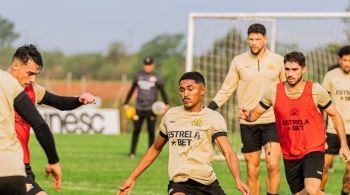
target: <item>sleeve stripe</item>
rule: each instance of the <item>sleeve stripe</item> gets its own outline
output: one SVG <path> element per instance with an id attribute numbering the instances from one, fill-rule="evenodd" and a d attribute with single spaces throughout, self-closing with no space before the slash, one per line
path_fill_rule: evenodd
<path id="1" fill-rule="evenodd" d="M 159 135 L 164 138 L 167 139 L 168 139 L 168 136 L 161 131 L 159 131 Z"/>
<path id="2" fill-rule="evenodd" d="M 318 106 L 319 108 L 323 110 L 328 108 L 332 103 L 331 99 L 327 104 L 323 106 L 319 105 Z"/>
<path id="3" fill-rule="evenodd" d="M 222 136 L 227 136 L 227 132 L 225 132 L 219 131 L 221 132 L 217 132 L 212 135 L 212 139 L 214 140 L 219 137 Z"/>
<path id="4" fill-rule="evenodd" d="M 261 101 L 260 100 L 259 105 L 262 106 L 265 110 L 266 108 L 266 110 L 270 108 L 271 107 L 266 105 Z"/>

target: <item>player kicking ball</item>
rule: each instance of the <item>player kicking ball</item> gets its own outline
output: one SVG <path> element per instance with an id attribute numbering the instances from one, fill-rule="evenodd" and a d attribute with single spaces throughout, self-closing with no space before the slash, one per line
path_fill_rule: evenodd
<path id="1" fill-rule="evenodd" d="M 211 163 L 214 156 L 213 142 L 215 142 L 221 150 L 225 158 L 228 167 L 234 178 L 237 189 L 243 194 L 249 194 L 249 189 L 242 181 L 240 175 L 239 163 L 237 157 L 230 144 L 227 135 L 227 127 L 224 119 L 219 113 L 203 106 L 202 99 L 206 92 L 204 77 L 199 72 L 188 72 L 183 74 L 179 81 L 179 89 L 183 104 L 182 106 L 174 107 L 168 110 L 165 114 L 160 125 L 160 132 L 154 143 L 144 155 L 130 175 L 118 189 L 117 195 L 125 195 L 130 194 L 138 176 L 150 166 L 160 153 L 165 144 L 169 141 L 169 149 L 168 172 L 169 176 L 168 195 L 191 195 L 196 194 L 221 195 L 225 194 L 220 186 L 215 174 Z"/>

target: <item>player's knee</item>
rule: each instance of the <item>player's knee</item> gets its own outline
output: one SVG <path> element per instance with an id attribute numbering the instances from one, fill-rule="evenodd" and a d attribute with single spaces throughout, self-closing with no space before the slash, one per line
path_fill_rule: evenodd
<path id="1" fill-rule="evenodd" d="M 278 172 L 279 170 L 279 165 L 278 161 L 271 161 L 266 164 L 268 165 L 266 165 L 269 172 Z"/>
<path id="2" fill-rule="evenodd" d="M 251 178 L 257 178 L 259 175 L 259 167 L 254 166 L 250 166 L 248 169 L 248 177 Z"/>
<path id="3" fill-rule="evenodd" d="M 36 194 L 37 195 L 48 195 L 45 191 L 41 191 Z"/>
<path id="4" fill-rule="evenodd" d="M 177 192 L 172 195 L 187 195 L 185 193 L 181 192 Z"/>
<path id="5" fill-rule="evenodd" d="M 330 166 L 326 166 L 326 164 L 323 168 L 323 173 L 326 174 L 329 172 L 330 168 Z"/>

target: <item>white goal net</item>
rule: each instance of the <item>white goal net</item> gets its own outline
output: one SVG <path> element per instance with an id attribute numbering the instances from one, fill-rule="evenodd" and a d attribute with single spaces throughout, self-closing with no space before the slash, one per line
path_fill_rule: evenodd
<path id="1" fill-rule="evenodd" d="M 350 17 L 350 13 L 344 12 L 340 13 L 228 13 L 224 14 L 216 13 L 191 13 L 189 19 L 186 71 L 199 71 L 204 75 L 208 91 L 205 104 L 209 102 L 220 88 L 225 77 L 233 57 L 249 49 L 246 42 L 248 26 L 254 23 L 259 23 L 264 24 L 267 30 L 268 45 L 269 49 L 283 55 L 294 50 L 303 52 L 305 54 L 308 71 L 306 78 L 317 82 L 322 82 L 323 76 L 327 71 L 329 66 L 337 63 L 337 53 L 339 48 L 345 45 L 349 44 Z M 235 132 L 239 132 L 237 122 L 236 113 L 237 111 L 235 94 L 219 110 L 225 117 L 229 129 Z"/>

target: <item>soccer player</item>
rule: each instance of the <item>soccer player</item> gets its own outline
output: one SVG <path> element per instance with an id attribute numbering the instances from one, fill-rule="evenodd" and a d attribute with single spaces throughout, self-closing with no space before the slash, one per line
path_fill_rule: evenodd
<path id="1" fill-rule="evenodd" d="M 45 152 L 48 159 L 48 165 L 46 168 L 46 174 L 52 174 L 54 178 L 54 182 L 56 189 L 59 189 L 61 178 L 61 169 L 59 164 L 59 160 L 55 146 L 54 139 L 48 126 L 36 109 L 23 89 L 15 78 L 7 72 L 0 70 L 0 149 L 0 194 L 9 195 L 25 195 L 26 193 L 25 177 L 26 175 L 23 162 L 23 152 L 19 141 L 16 136 L 15 127 L 15 111 L 31 125 L 38 140 Z"/>
<path id="2" fill-rule="evenodd" d="M 237 100 L 239 108 L 243 106 L 252 109 L 259 101 L 266 87 L 270 86 L 285 80 L 284 76 L 283 57 L 268 50 L 266 46 L 267 40 L 265 27 L 261 24 L 256 23 L 249 26 L 248 31 L 248 36 L 247 40 L 250 50 L 235 57 L 232 62 L 226 77 L 222 86 L 208 106 L 210 108 L 215 110 L 226 102 L 233 92 L 237 89 Z M 244 155 L 248 174 L 247 183 L 251 191 L 251 195 L 260 195 L 260 190 L 259 173 L 261 148 L 263 147 L 265 151 L 265 157 L 268 176 L 266 190 L 268 195 L 278 194 L 280 182 L 279 163 L 281 152 L 275 122 L 273 110 L 269 109 L 263 116 L 256 121 L 252 122 L 248 122 L 244 120 L 240 120 L 240 128 L 241 140 L 243 145 L 241 150 Z"/>
<path id="3" fill-rule="evenodd" d="M 282 82 L 268 89 L 257 106 L 253 110 L 249 111 L 244 108 L 239 108 L 239 117 L 244 120 L 253 121 L 260 117 L 268 109 L 273 105 L 276 121 L 279 139 L 281 145 L 283 156 L 286 176 L 291 192 L 298 195 L 303 194 L 316 195 L 325 193 L 320 191 L 321 178 L 324 165 L 325 145 L 325 129 L 323 119 L 322 111 L 325 111 L 331 118 L 336 131 L 337 131 L 341 146 L 339 152 L 340 156 L 346 161 L 350 161 L 350 152 L 346 140 L 344 124 L 342 119 L 326 90 L 320 84 L 309 81 L 303 81 L 303 75 L 306 71 L 305 64 L 305 56 L 300 52 L 291 52 L 284 56 L 286 82 Z"/>
<path id="4" fill-rule="evenodd" d="M 168 195 L 191 195 L 196 194 L 219 195 L 225 194 L 221 188 L 217 180 L 211 164 L 214 155 L 213 146 L 214 141 L 219 147 L 225 157 L 227 165 L 235 180 L 237 189 L 244 194 L 249 194 L 249 188 L 241 181 L 238 158 L 231 147 L 227 135 L 227 129 L 226 124 L 222 116 L 217 112 L 203 106 L 202 99 L 206 92 L 205 84 L 203 76 L 197 72 L 188 72 L 183 74 L 179 81 L 179 90 L 183 102 L 183 106 L 174 107 L 168 110 L 164 116 L 160 125 L 160 132 L 154 143 L 144 155 L 136 167 L 129 176 L 119 188 L 117 194 L 122 195 L 129 194 L 139 175 L 151 165 L 160 153 L 164 145 L 169 141 L 169 153 L 168 172 L 169 176 Z"/>
<path id="5" fill-rule="evenodd" d="M 333 69 L 326 73 L 322 86 L 327 90 L 330 95 L 335 106 L 339 112 L 343 119 L 345 126 L 347 143 L 350 144 L 350 78 L 350 46 L 345 46 L 339 50 L 338 54 L 339 60 L 339 66 L 337 66 Z M 328 122 L 327 127 L 327 135 L 326 140 L 328 147 L 326 150 L 325 160 L 325 164 L 321 186 L 321 189 L 324 190 L 328 179 L 329 171 L 335 155 L 339 154 L 340 144 L 340 140 L 339 140 L 333 123 Z M 350 163 L 348 162 L 345 167 L 346 167 L 343 179 L 343 183 L 341 195 L 345 195 L 349 194 L 350 190 Z M 330 115 L 327 121 L 331 121 Z"/>
<path id="6" fill-rule="evenodd" d="M 46 89 L 35 82 L 36 76 L 41 72 L 43 64 L 41 55 L 34 45 L 25 45 L 18 48 L 13 56 L 12 62 L 7 71 L 25 88 L 25 91 L 33 104 L 43 104 L 51 106 L 61 110 L 72 110 L 84 104 L 91 104 L 96 102 L 95 97 L 88 93 L 85 93 L 78 97 L 68 97 L 58 96 L 47 91 Z M 28 145 L 29 141 L 31 124 L 28 124 L 16 111 L 15 116 L 15 124 L 16 134 L 21 144 L 23 151 L 23 161 L 25 165 L 26 176 L 27 195 L 44 195 L 46 194 L 35 180 L 35 176 L 30 165 L 30 153 Z M 55 169 L 60 169 L 57 164 L 49 164 L 46 170 Z"/>
<path id="7" fill-rule="evenodd" d="M 143 71 L 140 71 L 136 73 L 133 80 L 132 85 L 127 95 L 127 97 L 124 103 L 124 108 L 127 109 L 128 107 L 128 103 L 132 95 L 137 87 L 136 117 L 134 119 L 134 128 L 132 136 L 131 147 L 129 155 L 132 159 L 135 155 L 140 132 L 144 120 L 147 119 L 148 139 L 148 145 L 149 147 L 153 144 L 155 136 L 155 131 L 156 115 L 152 111 L 152 104 L 157 101 L 157 91 L 159 90 L 165 104 L 168 105 L 168 99 L 164 87 L 163 83 L 162 78 L 158 73 L 154 72 L 154 60 L 148 56 L 144 61 Z"/>

